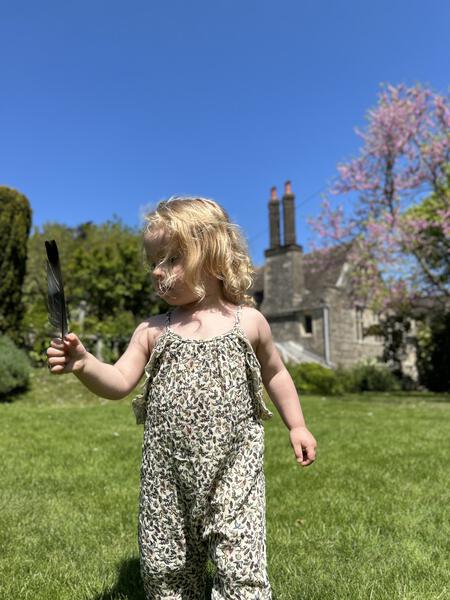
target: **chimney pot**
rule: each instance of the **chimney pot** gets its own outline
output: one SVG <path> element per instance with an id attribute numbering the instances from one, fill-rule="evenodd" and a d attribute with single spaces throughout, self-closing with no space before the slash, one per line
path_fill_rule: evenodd
<path id="1" fill-rule="evenodd" d="M 283 204 L 283 220 L 284 242 L 284 246 L 289 246 L 296 245 L 295 220 L 295 198 L 291 188 L 291 183 L 289 180 L 285 182 L 285 188 L 284 195 L 282 200 Z"/>
<path id="2" fill-rule="evenodd" d="M 270 247 L 271 249 L 280 247 L 280 202 L 277 196 L 276 186 L 271 187 L 271 195 L 270 199 L 268 203 L 269 213 L 270 237 Z"/>

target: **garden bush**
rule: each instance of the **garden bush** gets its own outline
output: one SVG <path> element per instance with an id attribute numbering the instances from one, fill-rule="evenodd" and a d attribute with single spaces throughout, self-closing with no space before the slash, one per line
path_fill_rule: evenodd
<path id="1" fill-rule="evenodd" d="M 335 371 L 315 363 L 307 363 L 295 364 L 289 363 L 286 366 L 291 375 L 297 390 L 299 393 L 314 394 L 326 394 L 330 395 L 342 393 L 344 390 L 336 375 Z"/>
<path id="2" fill-rule="evenodd" d="M 30 371 L 30 364 L 27 356 L 25 352 L 17 347 L 11 339 L 5 335 L 0 335 L 0 399 L 4 399 L 9 394 L 27 389 L 29 385 Z"/>
<path id="3" fill-rule="evenodd" d="M 285 365 L 293 380 L 298 393 L 312 394 L 335 395 L 346 393 L 355 393 L 367 391 L 398 391 L 402 389 L 402 384 L 390 370 L 387 366 L 368 363 L 360 363 L 350 368 L 339 367 L 334 370 L 315 363 L 305 363 L 297 364 L 289 363 Z"/>
<path id="4" fill-rule="evenodd" d="M 399 391 L 401 388 L 401 383 L 395 375 L 390 370 L 387 366 L 368 363 L 360 363 L 346 369 L 341 367 L 336 370 L 337 378 L 345 392 L 383 391 Z"/>

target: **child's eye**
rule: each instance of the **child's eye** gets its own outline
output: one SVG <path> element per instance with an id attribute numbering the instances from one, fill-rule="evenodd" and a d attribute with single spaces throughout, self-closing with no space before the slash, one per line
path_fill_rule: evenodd
<path id="1" fill-rule="evenodd" d="M 150 263 L 149 264 L 151 269 L 155 269 L 157 265 L 162 264 L 161 261 L 155 262 L 157 261 L 150 261 Z M 168 259 L 168 261 L 171 265 L 179 259 L 179 256 L 173 256 Z"/>

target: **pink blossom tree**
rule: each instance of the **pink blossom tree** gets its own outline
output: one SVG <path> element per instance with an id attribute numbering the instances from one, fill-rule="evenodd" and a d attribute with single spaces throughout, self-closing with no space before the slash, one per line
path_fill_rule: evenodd
<path id="1" fill-rule="evenodd" d="M 450 276 L 450 209 L 449 182 L 450 112 L 448 99 L 420 85 L 412 87 L 383 85 L 375 108 L 368 111 L 368 124 L 365 131 L 355 130 L 364 142 L 359 156 L 338 166 L 338 178 L 324 197 L 319 216 L 308 221 L 320 237 L 320 245 L 313 243 L 309 261 L 311 268 L 320 270 L 333 259 L 333 249 L 337 244 L 348 243 L 348 276 L 354 301 L 370 308 L 376 312 L 406 310 L 419 296 L 434 295 L 450 298 L 449 280 Z M 351 217 L 345 217 L 343 203 L 335 207 L 331 203 L 338 196 L 349 202 L 355 202 Z"/>

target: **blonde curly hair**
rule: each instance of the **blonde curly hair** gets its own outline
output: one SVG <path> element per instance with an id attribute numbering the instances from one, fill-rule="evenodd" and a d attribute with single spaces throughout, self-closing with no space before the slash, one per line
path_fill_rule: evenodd
<path id="1" fill-rule="evenodd" d="M 225 299 L 234 304 L 256 305 L 254 298 L 246 293 L 253 283 L 255 271 L 249 255 L 247 242 L 239 226 L 231 222 L 225 209 L 212 199 L 186 196 L 173 196 L 166 200 L 160 201 L 156 208 L 144 217 L 146 222 L 143 233 L 144 250 L 147 266 L 155 258 L 149 254 L 148 242 L 163 234 L 166 241 L 157 256 L 162 258 L 159 264 L 164 264 L 167 275 L 163 283 L 166 290 L 170 289 L 176 277 L 171 272 L 171 262 L 174 257 L 181 255 L 183 259 L 184 280 L 189 289 L 202 301 L 206 294 L 201 272 L 206 271 L 222 282 L 222 291 Z"/>

